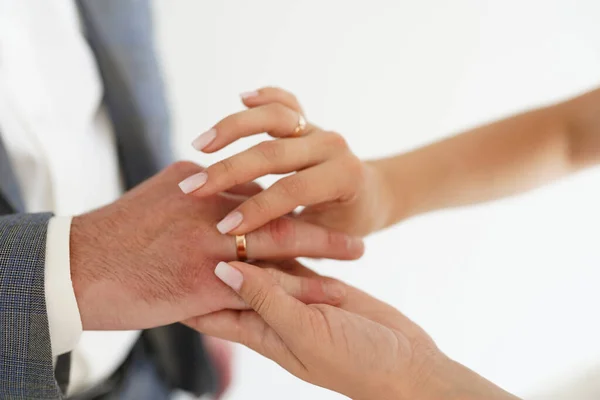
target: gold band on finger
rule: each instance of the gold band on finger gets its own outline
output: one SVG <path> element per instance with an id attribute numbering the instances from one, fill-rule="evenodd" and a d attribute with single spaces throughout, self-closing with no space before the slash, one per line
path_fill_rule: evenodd
<path id="1" fill-rule="evenodd" d="M 307 121 L 306 120 L 302 114 L 298 113 L 298 123 L 294 131 L 290 136 L 294 137 L 298 137 L 303 135 L 305 130 L 306 130 L 307 125 Z"/>
<path id="2" fill-rule="evenodd" d="M 237 259 L 240 261 L 246 261 L 247 259 L 247 246 L 246 235 L 244 234 L 242 235 L 236 235 L 235 238 L 236 249 Z"/>

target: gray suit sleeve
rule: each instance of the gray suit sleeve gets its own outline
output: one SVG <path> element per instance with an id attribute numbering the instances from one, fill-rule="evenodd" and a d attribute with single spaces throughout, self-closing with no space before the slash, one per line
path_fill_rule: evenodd
<path id="1" fill-rule="evenodd" d="M 46 238 L 48 222 L 53 214 L 14 214 L 0 217 L 0 399 L 61 399 L 62 397 L 54 376 L 53 363 L 45 299 L 45 288 L 44 275 Z"/>

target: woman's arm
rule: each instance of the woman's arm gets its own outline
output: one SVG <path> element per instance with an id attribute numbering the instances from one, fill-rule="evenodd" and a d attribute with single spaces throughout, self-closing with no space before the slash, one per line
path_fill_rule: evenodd
<path id="1" fill-rule="evenodd" d="M 214 152 L 241 138 L 266 131 L 279 139 L 265 142 L 217 163 L 185 181 L 186 192 L 199 197 L 206 197 L 267 174 L 297 173 L 283 178 L 267 189 L 254 195 L 242 204 L 217 226 L 223 233 L 239 235 L 247 233 L 301 206 L 306 206 L 299 217 L 309 222 L 358 236 L 363 236 L 412 216 L 437 209 L 460 206 L 491 200 L 525 191 L 589 166 L 600 162 L 600 89 L 562 103 L 528 112 L 478 128 L 405 154 L 363 163 L 352 153 L 341 135 L 324 131 L 310 123 L 299 137 L 295 135 L 302 109 L 292 94 L 276 88 L 264 88 L 243 99 L 249 109 L 226 117 L 200 138 L 205 152 Z"/>
<path id="2" fill-rule="evenodd" d="M 339 285 L 336 290 L 341 300 L 338 307 L 320 304 L 306 305 L 291 296 L 262 268 L 239 262 L 228 264 L 220 262 L 214 273 L 238 294 L 252 309 L 244 311 L 226 310 L 184 321 L 187 325 L 209 335 L 241 343 L 276 362 L 293 374 L 306 381 L 338 392 L 357 400 L 513 400 L 517 398 L 460 364 L 450 359 L 441 352 L 429 336 L 416 324 L 394 308 L 352 287 L 336 281 L 328 283 Z M 297 264 L 287 266 L 286 271 L 294 275 L 300 269 L 302 275 L 313 273 Z"/>
<path id="3" fill-rule="evenodd" d="M 501 121 L 486 125 L 408 153 L 371 162 L 384 178 L 382 188 L 390 210 L 386 225 L 391 225 L 410 216 L 438 209 L 465 205 L 487 201 L 523 192 L 600 162 L 600 88 L 576 98 L 556 105 L 524 113 Z"/>

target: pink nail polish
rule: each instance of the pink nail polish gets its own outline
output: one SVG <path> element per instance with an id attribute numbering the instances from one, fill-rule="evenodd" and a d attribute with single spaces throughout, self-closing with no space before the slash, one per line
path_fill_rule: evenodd
<path id="1" fill-rule="evenodd" d="M 189 177 L 180 182 L 179 186 L 183 193 L 188 194 L 202 187 L 206 182 L 208 178 L 207 174 L 204 172 L 200 172 Z"/>
<path id="2" fill-rule="evenodd" d="M 240 96 L 242 99 L 246 99 L 258 96 L 259 95 L 258 91 L 250 91 L 242 93 L 241 92 Z"/>
<path id="3" fill-rule="evenodd" d="M 228 286 L 235 290 L 235 291 L 239 291 L 242 285 L 243 281 L 243 276 L 241 272 L 230 265 L 224 262 L 219 262 L 217 266 L 214 271 L 215 275 Z"/>
<path id="4" fill-rule="evenodd" d="M 205 148 L 211 143 L 215 140 L 217 134 L 216 129 L 213 128 L 203 133 L 196 138 L 192 143 L 192 145 L 196 150 L 201 151 Z"/>
<path id="5" fill-rule="evenodd" d="M 243 217 L 241 213 L 236 211 L 228 215 L 222 220 L 217 224 L 217 228 L 220 233 L 225 234 L 229 232 L 237 227 L 242 223 Z"/>

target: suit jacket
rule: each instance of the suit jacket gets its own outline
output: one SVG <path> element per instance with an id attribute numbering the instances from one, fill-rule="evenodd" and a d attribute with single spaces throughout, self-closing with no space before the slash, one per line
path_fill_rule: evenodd
<path id="1" fill-rule="evenodd" d="M 152 175 L 171 162 L 172 155 L 169 134 L 169 117 L 160 70 L 155 53 L 150 0 L 78 0 L 78 5 L 89 43 L 95 54 L 105 88 L 105 102 L 114 126 L 121 170 L 127 188 L 131 188 Z M 61 399 L 63 395 L 55 378 L 46 309 L 44 276 L 46 232 L 51 213 L 26 214 L 18 185 L 2 142 L 0 133 L 0 399 Z M 170 386 L 200 395 L 215 390 L 217 377 L 204 351 L 200 335 L 179 323 L 169 326 L 144 331 L 140 339 L 151 353 L 163 377 Z"/>

